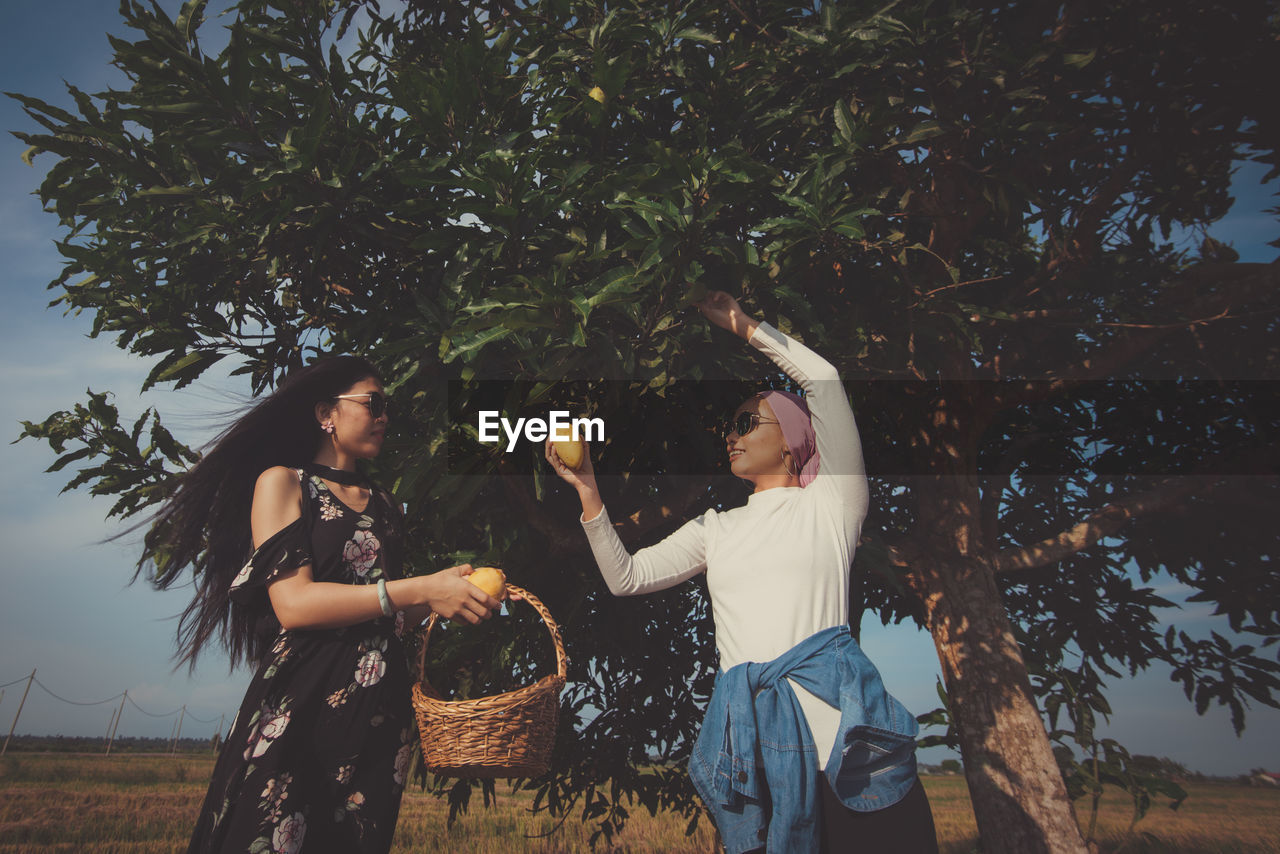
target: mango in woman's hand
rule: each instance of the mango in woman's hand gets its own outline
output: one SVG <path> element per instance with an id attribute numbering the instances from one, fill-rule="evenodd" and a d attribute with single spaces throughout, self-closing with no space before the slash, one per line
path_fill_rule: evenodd
<path id="1" fill-rule="evenodd" d="M 505 599 L 506 593 L 505 573 L 501 570 L 493 567 L 480 567 L 464 578 L 494 598 L 500 600 Z"/>
<path id="2" fill-rule="evenodd" d="M 585 454 L 584 444 L 579 440 L 569 440 L 567 441 L 553 441 L 553 446 L 558 456 L 565 465 L 572 469 L 578 469 L 582 464 Z"/>

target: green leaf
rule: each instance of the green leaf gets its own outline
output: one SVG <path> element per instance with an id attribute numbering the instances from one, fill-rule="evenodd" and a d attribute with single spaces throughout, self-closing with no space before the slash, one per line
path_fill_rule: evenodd
<path id="1" fill-rule="evenodd" d="M 837 130 L 840 137 L 847 145 L 853 142 L 853 118 L 846 104 L 842 99 L 836 102 L 834 109 L 834 118 Z"/>
<path id="2" fill-rule="evenodd" d="M 1063 60 L 1064 64 L 1071 67 L 1079 69 L 1083 68 L 1091 63 L 1096 57 L 1098 49 L 1094 48 L 1087 51 L 1068 53 L 1064 55 Z"/>
<path id="3" fill-rule="evenodd" d="M 443 362 L 447 364 L 454 361 L 460 357 L 469 355 L 489 344 L 499 339 L 504 338 L 511 334 L 511 330 L 499 325 L 470 334 L 452 338 L 452 344 L 445 350 L 443 342 L 450 339 L 442 339 Z"/>
<path id="4" fill-rule="evenodd" d="M 186 197 L 199 195 L 202 188 L 186 186 L 155 186 L 136 191 L 133 195 L 138 198 L 155 197 Z"/>
<path id="5" fill-rule="evenodd" d="M 50 466 L 45 471 L 49 473 L 57 472 L 61 470 L 67 465 L 71 463 L 87 457 L 95 452 L 94 448 L 90 447 L 85 447 L 61 456 Z"/>
<path id="6" fill-rule="evenodd" d="M 921 122 L 916 125 L 903 137 L 899 139 L 900 144 L 913 145 L 938 136 L 945 132 L 938 120 L 930 119 Z"/>
<path id="7" fill-rule="evenodd" d="M 676 32 L 673 37 L 677 40 L 689 40 L 709 44 L 719 44 L 720 40 L 713 35 L 695 27 L 686 27 Z"/>
<path id="8" fill-rule="evenodd" d="M 191 42 L 195 39 L 196 30 L 203 18 L 204 10 L 207 4 L 207 0 L 186 0 L 180 10 L 176 23 L 176 28 L 186 42 Z"/>
<path id="9" fill-rule="evenodd" d="M 5 92 L 4 95 L 19 101 L 29 113 L 40 113 L 52 119 L 68 125 L 74 125 L 78 122 L 76 117 L 62 109 L 49 104 L 39 99 L 11 92 Z"/>
<path id="10" fill-rule="evenodd" d="M 179 388 L 189 383 L 210 366 L 223 358 L 225 354 L 207 350 L 199 350 L 190 352 L 159 370 L 154 370 L 145 383 L 149 386 L 157 382 L 172 380 L 177 380 Z"/>
<path id="11" fill-rule="evenodd" d="M 563 185 L 567 187 L 576 185 L 589 173 L 592 171 L 593 167 L 590 163 L 582 162 L 578 162 L 569 168 L 563 179 Z"/>
<path id="12" fill-rule="evenodd" d="M 201 116 L 206 115 L 212 111 L 214 105 L 204 102 L 194 102 L 188 102 L 161 104 L 154 104 L 140 107 L 139 109 L 145 112 L 161 115 L 186 116 Z"/>

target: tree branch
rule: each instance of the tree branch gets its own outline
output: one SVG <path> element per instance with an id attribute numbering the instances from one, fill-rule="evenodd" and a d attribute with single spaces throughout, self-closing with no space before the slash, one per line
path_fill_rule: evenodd
<path id="1" fill-rule="evenodd" d="M 883 543 L 889 564 L 897 569 L 899 577 L 907 589 L 918 598 L 926 596 L 926 590 L 917 568 L 920 564 L 921 556 L 919 546 L 911 542 L 895 543 L 886 541 Z M 864 533 L 859 540 L 858 547 L 866 546 L 873 540 Z"/>
<path id="2" fill-rule="evenodd" d="M 1194 294 L 1174 307 L 1180 312 L 1194 319 L 1154 324 L 1124 324 L 1133 331 L 1091 353 L 1072 369 L 1048 380 L 1008 384 L 999 391 L 998 406 L 1005 407 L 1040 402 L 1081 384 L 1109 378 L 1121 367 L 1144 353 L 1165 337 L 1178 331 L 1212 323 L 1221 318 L 1227 318 L 1234 307 L 1252 300 L 1271 296 L 1280 290 L 1280 261 L 1269 263 L 1209 263 L 1194 267 L 1166 286 L 1171 291 L 1187 291 Z"/>
<path id="3" fill-rule="evenodd" d="M 1188 478 L 1165 481 L 1160 487 L 1132 496 L 1122 501 L 1110 503 L 1067 530 L 1029 546 L 1001 551 L 994 558 L 993 567 L 996 572 L 1003 573 L 1046 566 L 1055 563 L 1092 545 L 1102 538 L 1114 533 L 1135 516 L 1159 511 L 1195 491 L 1199 478 Z M 1220 485 L 1216 482 L 1210 489 Z"/>
<path id="4" fill-rule="evenodd" d="M 1213 477 L 1205 473 L 1214 470 L 1246 471 L 1265 475 L 1271 473 L 1280 460 L 1280 447 L 1274 445 L 1261 448 L 1234 449 L 1230 454 L 1218 454 L 1203 462 L 1197 472 L 1164 479 L 1158 486 L 1106 505 L 1067 530 L 1026 547 L 1007 549 L 995 554 L 992 567 L 999 573 L 1046 566 L 1085 549 L 1117 531 L 1134 517 L 1162 512 L 1191 494 L 1206 495 L 1221 488 L 1229 482 L 1226 476 Z"/>
<path id="5" fill-rule="evenodd" d="M 781 45 L 783 41 L 767 31 L 764 27 L 747 15 L 734 0 L 728 0 L 729 5 L 740 15 L 743 20 L 749 22 L 759 33 L 767 38 L 776 45 Z"/>
<path id="6" fill-rule="evenodd" d="M 1104 219 L 1137 172 L 1137 166 L 1131 162 L 1127 162 L 1112 171 L 1108 178 L 1076 213 L 1075 222 L 1066 237 L 1067 250 L 1047 265 L 1047 272 L 1056 277 L 1072 266 L 1087 264 L 1093 260 L 1102 244 L 1100 233 Z"/>

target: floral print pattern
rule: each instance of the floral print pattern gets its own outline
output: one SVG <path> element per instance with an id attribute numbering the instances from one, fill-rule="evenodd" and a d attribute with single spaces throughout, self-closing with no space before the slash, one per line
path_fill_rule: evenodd
<path id="1" fill-rule="evenodd" d="M 283 804 L 288 795 L 289 785 L 292 781 L 292 775 L 287 773 L 280 776 L 270 778 L 261 794 L 260 806 L 272 823 L 279 823 L 282 818 L 282 810 Z"/>
<path id="2" fill-rule="evenodd" d="M 383 659 L 380 651 L 374 649 L 365 653 L 357 664 L 355 674 L 356 682 L 362 687 L 370 687 L 378 683 L 386 671 L 386 663 Z"/>
<path id="3" fill-rule="evenodd" d="M 234 589 L 240 586 L 248 579 L 254 568 L 252 561 L 246 563 L 233 580 L 230 589 Z"/>
<path id="4" fill-rule="evenodd" d="M 306 831 L 306 824 L 304 815 L 299 811 L 275 827 L 272 838 L 273 850 L 277 854 L 295 854 L 301 848 Z"/>
<path id="5" fill-rule="evenodd" d="M 325 494 L 320 497 L 319 507 L 321 520 L 328 521 L 336 519 L 341 515 L 342 511 L 329 494 Z"/>
<path id="6" fill-rule="evenodd" d="M 278 710 L 263 710 L 251 720 L 251 727 L 244 753 L 244 759 L 256 758 L 264 755 L 274 742 L 283 735 L 291 717 L 291 712 L 287 709 L 287 698 L 284 705 Z"/>
<path id="7" fill-rule="evenodd" d="M 373 566 L 376 561 L 380 544 L 377 538 L 372 532 L 365 530 L 357 530 L 344 547 L 343 558 L 352 573 L 362 579 Z"/>
<path id="8" fill-rule="evenodd" d="M 409 697 L 410 678 L 401 635 L 404 621 L 381 617 L 345 629 L 279 632 L 255 674 L 220 756 L 188 850 L 190 854 L 236 851 L 265 854 L 382 854 L 389 850 L 399 804 L 418 744 Z M 332 496 L 320 477 L 301 474 L 304 485 L 303 517 L 261 545 L 233 582 L 230 592 L 233 600 L 267 611 L 266 587 L 279 573 L 310 563 L 315 580 L 366 585 L 380 578 L 400 578 L 397 504 L 376 490 L 365 513 L 355 513 Z"/>
<path id="9" fill-rule="evenodd" d="M 396 785 L 401 787 L 405 785 L 415 752 L 415 746 L 412 731 L 406 729 L 402 734 L 403 745 L 396 755 L 393 780 Z"/>

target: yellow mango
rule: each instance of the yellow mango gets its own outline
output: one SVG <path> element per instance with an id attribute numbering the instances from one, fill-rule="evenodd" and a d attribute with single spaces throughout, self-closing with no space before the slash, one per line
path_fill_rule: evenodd
<path id="1" fill-rule="evenodd" d="M 489 595 L 500 600 L 505 599 L 506 593 L 505 573 L 500 569 L 492 567 L 480 567 L 465 578 Z"/>
<path id="2" fill-rule="evenodd" d="M 577 469 L 582 465 L 585 454 L 584 444 L 579 440 L 569 440 L 567 441 L 556 441 L 552 443 L 558 456 L 565 465 L 572 469 Z"/>

